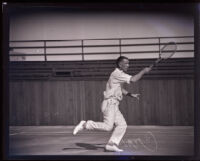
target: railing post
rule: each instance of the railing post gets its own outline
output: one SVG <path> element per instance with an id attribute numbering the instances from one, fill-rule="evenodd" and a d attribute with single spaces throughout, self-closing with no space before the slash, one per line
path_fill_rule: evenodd
<path id="1" fill-rule="evenodd" d="M 121 37 L 119 40 L 119 51 L 121 57 Z"/>
<path id="2" fill-rule="evenodd" d="M 160 57 L 160 47 L 161 49 L 160 43 L 160 39 L 162 38 L 158 37 L 159 49 L 159 59 Z"/>
<path id="3" fill-rule="evenodd" d="M 46 48 L 46 41 L 44 39 L 44 53 L 45 63 L 47 61 Z"/>
<path id="4" fill-rule="evenodd" d="M 82 52 L 82 61 L 84 61 L 84 44 L 83 40 L 81 40 Z"/>

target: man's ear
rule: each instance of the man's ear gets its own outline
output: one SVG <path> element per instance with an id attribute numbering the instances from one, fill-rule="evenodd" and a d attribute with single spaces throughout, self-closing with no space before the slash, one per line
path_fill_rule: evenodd
<path id="1" fill-rule="evenodd" d="M 118 64 L 121 69 L 121 62 L 118 63 L 120 64 Z"/>

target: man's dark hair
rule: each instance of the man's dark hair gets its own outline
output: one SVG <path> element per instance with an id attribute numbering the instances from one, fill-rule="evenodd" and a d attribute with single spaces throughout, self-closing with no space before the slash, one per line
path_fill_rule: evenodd
<path id="1" fill-rule="evenodd" d="M 128 61 L 128 58 L 124 56 L 122 56 L 118 57 L 118 59 L 116 60 L 116 64 L 117 68 L 119 68 L 119 64 L 123 59 L 127 59 Z"/>

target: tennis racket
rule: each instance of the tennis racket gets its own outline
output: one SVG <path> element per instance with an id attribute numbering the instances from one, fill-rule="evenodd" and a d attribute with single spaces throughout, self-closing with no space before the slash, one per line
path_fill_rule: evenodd
<path id="1" fill-rule="evenodd" d="M 151 68 L 156 65 L 160 62 L 167 59 L 171 58 L 175 53 L 177 49 L 177 46 L 175 42 L 169 42 L 163 46 L 160 51 L 159 58 L 149 67 Z"/>

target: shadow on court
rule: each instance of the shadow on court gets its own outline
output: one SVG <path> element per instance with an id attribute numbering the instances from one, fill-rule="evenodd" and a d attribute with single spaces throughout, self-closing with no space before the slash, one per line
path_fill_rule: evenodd
<path id="1" fill-rule="evenodd" d="M 104 146 L 104 144 L 95 144 L 81 143 L 76 143 L 76 146 L 78 146 L 78 148 L 74 147 L 76 148 L 63 148 L 63 150 L 68 150 L 77 149 L 92 150 L 104 149 Z M 103 145 L 102 147 L 101 145 L 102 145 Z"/>

